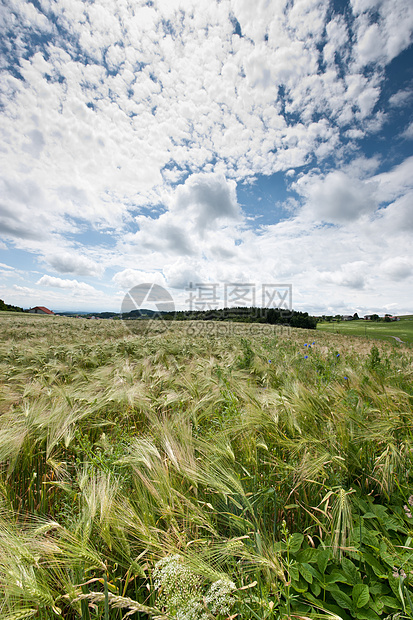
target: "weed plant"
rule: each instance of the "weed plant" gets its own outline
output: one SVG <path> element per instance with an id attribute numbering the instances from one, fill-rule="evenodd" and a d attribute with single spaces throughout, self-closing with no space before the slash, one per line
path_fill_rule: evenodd
<path id="1" fill-rule="evenodd" d="M 169 322 L 166 329 L 147 330 L 148 322 L 137 322 L 132 333 L 121 322 L 19 315 L 2 317 L 0 353 L 0 618 L 7 620 L 25 619 L 108 620 L 155 618 L 169 620 L 331 618 L 367 620 L 413 618 L 412 354 L 408 348 L 313 331 L 279 329 L 258 325 L 227 326 Z"/>

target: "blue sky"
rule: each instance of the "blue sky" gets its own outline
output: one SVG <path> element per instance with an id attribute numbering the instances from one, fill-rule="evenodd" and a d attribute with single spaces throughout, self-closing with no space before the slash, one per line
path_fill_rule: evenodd
<path id="1" fill-rule="evenodd" d="M 291 283 L 293 308 L 319 314 L 386 312 L 412 314 L 413 266 L 413 6 L 411 0 L 133 0 L 2 0 L 0 14 L 0 298 L 25 308 L 42 304 L 54 310 L 120 310 L 125 292 L 144 281 L 166 286 L 179 308 L 186 308 L 189 285 L 214 284 L 221 293 L 228 283 L 252 283 L 258 293 L 264 284 Z"/>

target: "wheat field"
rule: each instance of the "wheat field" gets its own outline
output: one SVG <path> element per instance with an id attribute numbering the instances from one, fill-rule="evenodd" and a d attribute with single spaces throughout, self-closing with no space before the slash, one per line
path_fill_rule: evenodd
<path id="1" fill-rule="evenodd" d="M 255 324 L 134 321 L 130 322 L 3 314 L 0 318 L 0 499 L 0 617 L 5 620 L 62 618 L 87 620 L 133 618 L 175 619 L 179 620 L 295 618 L 390 619 L 413 618 L 413 520 L 412 447 L 413 357 L 409 348 L 321 332 Z"/>

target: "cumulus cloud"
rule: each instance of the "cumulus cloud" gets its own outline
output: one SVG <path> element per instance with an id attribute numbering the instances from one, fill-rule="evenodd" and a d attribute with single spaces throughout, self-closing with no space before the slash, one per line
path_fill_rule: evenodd
<path id="1" fill-rule="evenodd" d="M 391 106 L 396 108 L 404 106 L 412 100 L 413 96 L 413 89 L 402 89 L 393 94 L 389 99 L 389 102 Z"/>
<path id="2" fill-rule="evenodd" d="M 218 222 L 235 220 L 240 221 L 241 214 L 236 195 L 236 185 L 234 181 L 225 179 L 222 175 L 210 174 L 196 174 L 190 176 L 183 185 L 178 186 L 170 209 L 192 219 L 195 227 L 202 235 L 205 229 L 213 229 Z"/>
<path id="3" fill-rule="evenodd" d="M 94 261 L 84 256 L 82 256 L 74 252 L 71 253 L 67 252 L 47 256 L 46 259 L 49 264 L 60 273 L 65 274 L 89 275 L 94 276 L 102 276 L 104 269 L 103 265 L 99 265 Z"/>
<path id="4" fill-rule="evenodd" d="M 373 264 L 390 259 L 413 225 L 410 216 L 412 164 L 409 159 L 389 170 L 380 157 L 362 158 L 360 148 L 375 133 L 381 132 L 401 108 L 408 105 L 413 92 L 402 85 L 389 99 L 390 113 L 383 108 L 385 67 L 412 43 L 413 17 L 410 0 L 349 0 L 346 6 L 313 0 L 290 1 L 244 0 L 157 0 L 145 6 L 108 0 L 104 3 L 65 2 L 64 9 L 52 0 L 34 4 L 5 0 L 0 11 L 0 29 L 5 33 L 0 90 L 0 234 L 10 247 L 26 250 L 61 274 L 103 278 L 108 267 L 107 286 L 125 287 L 146 275 L 178 287 L 190 278 L 243 280 L 261 277 L 296 277 L 303 292 L 306 280 L 338 287 L 362 287 L 362 263 L 373 278 Z M 236 188 L 285 172 L 290 194 L 283 203 L 289 220 L 258 227 L 256 204 L 239 204 Z M 39 284 L 69 292 L 82 289 L 82 282 L 44 275 Z M 297 260 L 297 245 L 305 251 L 306 264 Z M 336 250 L 345 237 L 347 253 Z M 411 125 L 401 135 L 410 140 Z M 272 204 L 265 215 L 276 213 Z M 325 255 L 331 263 L 326 273 Z"/>
<path id="5" fill-rule="evenodd" d="M 168 210 L 157 218 L 142 215 L 136 218 L 136 222 L 139 228 L 138 232 L 124 236 L 125 241 L 133 251 L 143 254 L 147 251 L 161 253 L 166 258 L 176 255 L 189 257 L 199 255 L 205 246 L 209 246 L 211 233 L 219 235 L 221 230 L 242 222 L 242 213 L 237 201 L 235 181 L 226 179 L 221 174 L 207 173 L 198 173 L 188 177 L 184 184 L 179 185 L 170 197 L 166 197 L 166 201 L 169 206 Z"/>
<path id="6" fill-rule="evenodd" d="M 381 267 L 384 273 L 392 278 L 397 281 L 401 281 L 407 278 L 412 275 L 413 271 L 413 260 L 409 257 L 403 257 L 397 256 L 388 259 L 382 263 Z"/>
<path id="7" fill-rule="evenodd" d="M 294 186 L 297 192 L 306 198 L 305 212 L 309 217 L 332 223 L 345 223 L 354 221 L 364 215 L 372 213 L 378 207 L 378 201 L 376 197 L 377 183 L 371 181 L 365 182 L 342 171 L 337 170 L 324 175 L 309 174 L 300 178 Z"/>
<path id="8" fill-rule="evenodd" d="M 366 281 L 366 268 L 368 265 L 363 261 L 356 261 L 344 264 L 343 264 L 339 270 L 331 272 L 324 272 L 320 273 L 319 277 L 321 281 L 328 282 L 353 289 L 363 289 Z"/>
<path id="9" fill-rule="evenodd" d="M 127 268 L 115 274 L 112 279 L 115 284 L 123 290 L 127 290 L 144 283 L 154 283 L 164 287 L 166 284 L 165 278 L 163 277 L 162 273 L 154 271 L 147 271 L 131 268 Z"/>
<path id="10" fill-rule="evenodd" d="M 374 62 L 388 63 L 411 43 L 413 24 L 413 15 L 410 0 L 393 0 L 393 2 L 372 0 L 350 0 L 356 20 L 357 44 L 356 48 L 357 62 L 365 65 Z M 377 21 L 372 22 L 372 17 L 375 12 L 378 17 Z"/>
<path id="11" fill-rule="evenodd" d="M 35 283 L 40 286 L 49 287 L 68 290 L 75 294 L 80 294 L 97 293 L 97 291 L 94 287 L 83 282 L 80 282 L 76 280 L 68 280 L 52 276 L 44 275 Z"/>
<path id="12" fill-rule="evenodd" d="M 378 183 L 378 188 L 380 199 L 383 203 L 388 202 L 400 197 L 404 196 L 413 190 L 413 157 L 407 157 L 402 163 L 383 173 L 376 176 L 374 181 Z"/>
<path id="13" fill-rule="evenodd" d="M 181 258 L 173 263 L 165 266 L 164 273 L 168 286 L 174 289 L 186 289 L 191 283 L 193 284 L 205 282 L 209 280 L 209 276 L 204 270 L 200 262 L 193 263 Z"/>
<path id="14" fill-rule="evenodd" d="M 32 296 L 32 295 L 36 294 L 37 291 L 34 288 L 17 285 L 13 285 L 13 290 L 19 293 Z"/>
<path id="15" fill-rule="evenodd" d="M 224 175 L 240 179 L 303 165 L 314 153 L 321 161 L 333 153 L 339 140 L 338 126 L 369 119 L 380 93 L 380 76 L 374 72 L 368 78 L 357 68 L 340 77 L 350 38 L 349 25 L 341 15 L 327 19 L 327 4 L 313 0 L 294 4 L 240 1 L 211 3 L 204 0 L 183 6 L 159 2 L 150 7 L 130 7 L 109 2 L 103 6 L 68 3 L 63 13 L 47 0 L 40 7 L 21 5 L 8 0 L 9 12 L 4 12 L 5 27 L 15 31 L 21 45 L 18 60 L 22 80 L 6 73 L 3 92 L 5 149 L 5 172 L 20 162 L 22 184 L 37 181 L 44 192 L 42 211 L 51 203 L 51 214 L 82 218 L 107 226 L 119 226 L 128 211 L 149 202 L 156 205 L 164 180 L 176 181 L 186 168 L 194 174 L 218 158 Z M 366 6 L 353 2 L 360 58 L 365 63 L 378 54 L 371 42 L 385 31 L 386 43 L 393 39 L 395 26 L 389 6 L 399 15 L 406 13 L 406 2 L 380 3 L 378 23 L 366 23 Z M 48 59 L 40 48 L 31 47 L 30 31 L 34 26 L 48 41 Z M 329 69 L 320 75 L 320 46 L 327 26 L 327 38 L 323 52 Z M 299 122 L 286 124 L 283 108 L 291 114 L 299 114 Z M 9 234 L 25 235 L 29 232 L 9 223 Z M 234 32 L 234 19 L 239 26 L 242 36 Z M 408 46 L 408 40 L 402 37 L 398 47 Z M 408 31 L 410 21 L 403 19 L 403 30 Z M 174 161 L 175 170 L 164 167 Z"/>

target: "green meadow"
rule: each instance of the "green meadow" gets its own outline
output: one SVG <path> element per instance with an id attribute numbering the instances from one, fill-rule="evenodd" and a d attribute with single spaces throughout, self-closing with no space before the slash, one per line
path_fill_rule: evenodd
<path id="1" fill-rule="evenodd" d="M 409 346 L 333 333 L 347 325 L 332 325 L 333 332 L 256 324 L 134 321 L 130 331 L 123 322 L 4 314 L 0 315 L 0 617 L 5 620 L 39 619 L 92 620 L 150 619 L 177 620 L 317 619 L 400 620 L 413 617 L 413 409 L 413 356 Z M 383 324 L 388 329 L 404 328 L 401 324 Z"/>
<path id="2" fill-rule="evenodd" d="M 395 336 L 407 344 L 413 344 L 413 315 L 401 317 L 400 321 L 388 322 L 379 322 L 360 320 L 334 322 L 330 323 L 326 322 L 317 323 L 317 329 L 331 333 L 365 337 L 375 339 L 391 341 L 395 342 Z"/>

